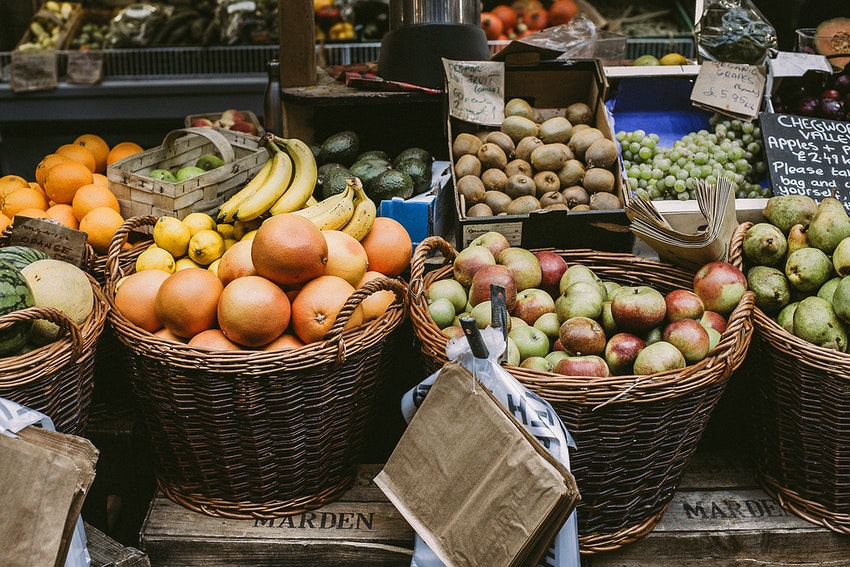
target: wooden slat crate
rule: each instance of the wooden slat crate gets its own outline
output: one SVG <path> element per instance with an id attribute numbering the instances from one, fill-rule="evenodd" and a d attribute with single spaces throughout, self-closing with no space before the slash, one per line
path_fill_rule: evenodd
<path id="1" fill-rule="evenodd" d="M 87 542 L 87 547 L 91 560 L 91 567 L 150 567 L 150 562 L 146 554 L 132 547 L 126 547 L 113 540 L 99 530 L 85 523 L 85 530 Z"/>

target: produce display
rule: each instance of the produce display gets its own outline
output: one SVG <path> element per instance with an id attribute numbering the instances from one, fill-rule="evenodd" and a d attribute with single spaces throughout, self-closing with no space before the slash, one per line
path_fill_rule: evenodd
<path id="1" fill-rule="evenodd" d="M 80 11 L 80 3 L 58 2 L 51 0 L 43 5 L 33 16 L 30 22 L 24 39 L 15 49 L 22 51 L 54 49 L 61 49 L 72 17 Z"/>
<path id="2" fill-rule="evenodd" d="M 803 50 L 809 52 L 813 52 L 827 57 L 835 69 L 845 69 L 850 61 L 850 18 L 844 17 L 837 17 L 822 22 L 815 28 L 814 39 L 811 47 L 805 46 Z"/>
<path id="3" fill-rule="evenodd" d="M 747 280 L 739 269 L 726 262 L 710 262 L 695 273 L 693 290 L 677 289 L 664 294 L 648 285 L 624 286 L 612 281 L 604 281 L 586 266 L 579 264 L 568 265 L 562 257 L 549 250 L 532 251 L 509 244 L 506 237 L 497 232 L 488 232 L 476 238 L 454 258 L 451 278 L 433 281 L 426 291 L 431 318 L 447 337 L 456 338 L 465 336 L 459 318 L 472 317 L 481 329 L 492 325 L 491 285 L 502 286 L 509 316 L 507 359 L 508 364 L 572 376 L 642 375 L 680 368 L 703 360 L 719 341 L 729 316 L 747 289 Z"/>

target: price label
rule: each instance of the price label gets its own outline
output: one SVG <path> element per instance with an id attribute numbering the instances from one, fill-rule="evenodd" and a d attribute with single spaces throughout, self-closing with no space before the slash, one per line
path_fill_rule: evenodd
<path id="1" fill-rule="evenodd" d="M 11 245 L 22 245 L 42 251 L 52 258 L 68 262 L 81 268 L 85 267 L 87 236 L 85 232 L 69 228 L 52 221 L 21 216 L 15 216 L 9 240 Z"/>
<path id="2" fill-rule="evenodd" d="M 504 119 L 505 66 L 503 62 L 477 61 L 455 61 L 443 59 L 444 69 L 447 82 L 447 91 L 450 115 L 464 121 L 485 125 L 498 126 Z"/>
<path id="3" fill-rule="evenodd" d="M 766 82 L 763 68 L 752 65 L 710 61 L 706 61 L 702 63 L 691 94 L 692 103 L 705 109 L 748 120 L 752 120 L 758 116 Z"/>

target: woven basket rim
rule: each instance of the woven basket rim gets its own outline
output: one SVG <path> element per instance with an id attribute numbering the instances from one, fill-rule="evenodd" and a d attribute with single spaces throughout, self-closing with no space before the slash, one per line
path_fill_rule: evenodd
<path id="1" fill-rule="evenodd" d="M 743 361 L 753 330 L 752 316 L 754 295 L 748 290 L 727 320 L 727 327 L 715 349 L 703 360 L 686 368 L 649 375 L 625 375 L 606 377 L 574 377 L 515 366 L 505 365 L 511 374 L 524 382 L 537 388 L 545 388 L 547 393 L 570 390 L 585 403 L 596 406 L 612 403 L 654 401 L 659 397 L 678 396 L 694 388 L 698 388 L 717 381 L 724 381 Z M 450 263 L 457 254 L 451 245 L 440 237 L 428 237 L 418 244 L 412 260 L 410 291 L 410 315 L 415 334 L 428 354 L 446 362 L 445 347 L 448 339 L 430 319 L 424 294 L 429 283 L 447 274 L 451 269 Z M 670 264 L 619 252 L 601 252 L 585 249 L 560 250 L 544 248 L 550 250 L 575 255 L 589 253 L 605 258 L 629 260 L 632 265 L 650 268 L 663 268 L 683 276 L 689 273 Z M 424 275 L 424 263 L 434 250 L 442 252 L 445 258 L 443 266 Z"/>

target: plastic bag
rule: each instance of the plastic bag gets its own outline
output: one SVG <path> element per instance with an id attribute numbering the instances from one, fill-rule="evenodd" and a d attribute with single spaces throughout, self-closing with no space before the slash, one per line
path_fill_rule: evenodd
<path id="1" fill-rule="evenodd" d="M 706 5 L 695 30 L 699 54 L 706 59 L 732 63 L 759 65 L 763 64 L 770 50 L 777 47 L 776 29 L 768 22 L 750 0 L 716 0 Z"/>
<path id="2" fill-rule="evenodd" d="M 266 31 L 266 24 L 257 2 L 250 0 L 218 0 L 216 15 L 220 25 L 220 39 L 223 44 L 230 45 L 262 43 L 268 34 L 260 38 L 264 29 Z"/>
<path id="3" fill-rule="evenodd" d="M 164 26 L 168 18 L 173 11 L 173 7 L 152 3 L 136 3 L 125 7 L 118 12 L 110 22 L 109 29 L 105 42 L 106 46 L 110 48 L 124 48 L 145 47 L 149 46 L 158 30 Z"/>
<path id="4" fill-rule="evenodd" d="M 447 343 L 446 352 L 449 359 L 457 361 L 473 373 L 479 380 L 546 448 L 556 459 L 569 469 L 569 449 L 576 446 L 573 439 L 549 403 L 525 387 L 501 366 L 498 361 L 506 347 L 505 338 L 500 330 L 488 327 L 480 332 L 488 353 L 487 358 L 475 358 L 467 338 L 453 339 Z M 542 559 L 540 565 L 563 567 L 580 567 L 580 561 L 576 512 L 573 511 L 555 538 L 554 542 Z M 434 373 L 402 396 L 401 407 L 404 418 L 409 423 L 438 375 Z M 417 533 L 411 567 L 445 567 L 442 563 Z"/>

